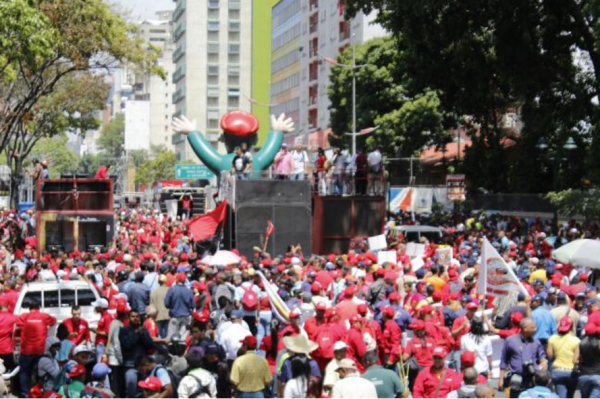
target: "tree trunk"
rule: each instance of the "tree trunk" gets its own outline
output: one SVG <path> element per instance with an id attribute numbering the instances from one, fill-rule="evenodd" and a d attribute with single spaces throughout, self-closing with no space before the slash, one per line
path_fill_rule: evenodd
<path id="1" fill-rule="evenodd" d="M 11 199 L 11 207 L 16 210 L 18 209 L 19 195 L 19 187 L 23 180 L 23 161 L 21 157 L 15 157 L 11 162 L 11 181 L 10 190 Z"/>

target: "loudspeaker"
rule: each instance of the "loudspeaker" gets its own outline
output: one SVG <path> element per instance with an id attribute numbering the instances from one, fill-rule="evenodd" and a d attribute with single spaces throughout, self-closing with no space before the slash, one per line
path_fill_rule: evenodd
<path id="1" fill-rule="evenodd" d="M 306 254 L 310 251 L 312 227 L 312 213 L 311 208 L 310 185 L 309 181 L 261 181 L 236 181 L 233 227 L 235 234 L 232 240 L 235 246 L 242 255 L 251 256 L 254 252 L 252 248 L 261 245 L 260 237 L 265 235 L 269 219 L 274 224 L 274 233 L 270 236 L 266 250 L 274 256 L 285 253 L 290 245 L 300 244 Z"/>

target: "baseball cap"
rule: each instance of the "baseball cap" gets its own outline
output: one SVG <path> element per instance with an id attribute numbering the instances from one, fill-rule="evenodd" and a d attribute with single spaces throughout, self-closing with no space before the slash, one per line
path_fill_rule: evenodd
<path id="1" fill-rule="evenodd" d="M 139 382 L 138 385 L 140 388 L 152 391 L 158 391 L 162 388 L 162 384 L 160 379 L 157 377 L 149 377 L 144 380 Z"/>
<path id="2" fill-rule="evenodd" d="M 238 309 L 231 311 L 231 318 L 240 319 L 243 317 L 243 312 L 240 310 L 236 310 Z"/>
<path id="3" fill-rule="evenodd" d="M 92 372 L 92 377 L 96 379 L 100 379 L 104 378 L 109 374 L 111 373 L 111 369 L 106 364 L 102 363 L 98 363 L 94 365 Z"/>
<path id="4" fill-rule="evenodd" d="M 397 292 L 393 292 L 391 293 L 390 293 L 388 298 L 390 302 L 392 302 L 399 301 L 400 299 L 399 294 Z"/>
<path id="5" fill-rule="evenodd" d="M 433 308 L 427 304 L 420 309 L 420 313 L 423 314 L 431 314 L 433 312 Z"/>
<path id="6" fill-rule="evenodd" d="M 75 347 L 73 351 L 73 355 L 77 355 L 81 353 L 89 353 L 93 352 L 86 346 L 84 345 L 79 345 Z"/>
<path id="7" fill-rule="evenodd" d="M 353 360 L 346 358 L 344 359 L 343 359 L 338 363 L 338 367 L 336 370 L 336 371 L 342 369 L 351 369 L 356 370 L 357 368 L 356 364 Z"/>
<path id="8" fill-rule="evenodd" d="M 512 312 L 510 316 L 510 320 L 512 321 L 514 325 L 519 324 L 523 319 L 523 314 L 519 312 Z"/>
<path id="9" fill-rule="evenodd" d="M 109 305 L 108 301 L 104 298 L 100 298 L 90 304 L 94 307 L 106 309 L 110 306 Z"/>
<path id="10" fill-rule="evenodd" d="M 340 350 L 347 349 L 347 344 L 343 341 L 338 341 L 334 343 L 333 350 L 336 351 Z"/>
<path id="11" fill-rule="evenodd" d="M 311 285 L 311 293 L 316 294 L 318 294 L 320 291 L 322 287 L 322 285 L 321 284 L 317 282 L 313 282 Z"/>
<path id="12" fill-rule="evenodd" d="M 572 321 L 570 317 L 569 316 L 565 316 L 560 319 L 560 320 L 559 324 L 557 328 L 558 332 L 563 333 L 570 331 L 572 327 Z"/>
<path id="13" fill-rule="evenodd" d="M 416 320 L 416 321 L 410 324 L 409 327 L 410 329 L 414 331 L 421 330 L 425 330 L 426 326 L 424 322 L 421 320 Z"/>
<path id="14" fill-rule="evenodd" d="M 475 363 L 476 357 L 475 358 L 475 353 L 471 351 L 466 351 L 461 354 L 460 363 L 461 361 L 461 367 L 467 368 L 468 367 L 473 367 Z"/>
<path id="15" fill-rule="evenodd" d="M 531 300 L 532 302 L 536 301 L 541 303 L 542 301 L 543 303 L 544 299 L 541 295 L 534 295 Z"/>
<path id="16" fill-rule="evenodd" d="M 433 351 L 433 357 L 444 358 L 447 356 L 447 352 L 445 348 L 441 347 L 436 347 Z"/>
<path id="17" fill-rule="evenodd" d="M 388 317 L 394 317 L 395 313 L 395 312 L 394 308 L 390 306 L 385 306 L 383 310 L 383 316 Z"/>
<path id="18" fill-rule="evenodd" d="M 83 365 L 79 364 L 75 364 L 70 370 L 67 374 L 67 376 L 70 378 L 85 375 L 86 371 L 86 369 Z"/>
<path id="19" fill-rule="evenodd" d="M 566 300 L 567 296 L 566 293 L 565 293 L 561 291 L 557 295 L 557 300 L 562 301 Z"/>
<path id="20" fill-rule="evenodd" d="M 256 336 L 250 335 L 248 336 L 247 336 L 242 340 L 240 342 L 247 347 L 251 349 L 252 349 L 256 348 L 257 344 Z"/>
<path id="21" fill-rule="evenodd" d="M 478 305 L 477 304 L 473 302 L 470 302 L 466 304 L 466 309 L 469 310 L 476 310 L 478 309 Z"/>
<path id="22" fill-rule="evenodd" d="M 187 277 L 185 273 L 177 273 L 176 277 L 176 281 L 180 283 L 184 283 L 187 279 Z"/>
<path id="23" fill-rule="evenodd" d="M 325 301 L 321 301 L 315 306 L 316 310 L 326 310 L 327 308 L 327 303 Z"/>
<path id="24" fill-rule="evenodd" d="M 300 313 L 296 308 L 289 313 L 289 318 L 292 319 L 299 319 L 301 314 Z"/>
<path id="25" fill-rule="evenodd" d="M 576 298 L 580 299 L 584 299 L 586 298 L 586 294 L 583 292 L 579 292 L 578 294 L 577 292 Z"/>
<path id="26" fill-rule="evenodd" d="M 363 303 L 364 304 L 360 304 L 357 306 L 357 310 L 358 314 L 363 315 L 363 317 L 366 313 L 367 315 L 368 309 L 367 305 Z"/>
<path id="27" fill-rule="evenodd" d="M 208 344 L 205 348 L 205 354 L 208 355 L 214 355 L 219 353 L 219 349 L 217 344 L 215 343 L 210 343 L 212 344 Z"/>

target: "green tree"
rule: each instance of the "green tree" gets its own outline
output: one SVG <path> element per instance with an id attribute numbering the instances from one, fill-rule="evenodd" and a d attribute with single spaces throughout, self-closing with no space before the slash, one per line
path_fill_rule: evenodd
<path id="1" fill-rule="evenodd" d="M 163 147 L 154 147 L 151 149 L 152 157 L 143 163 L 136 169 L 135 184 L 146 184 L 146 185 L 163 180 L 173 179 L 175 172 L 175 166 L 177 162 L 176 156 L 174 152 L 170 151 Z"/>
<path id="2" fill-rule="evenodd" d="M 587 142 L 600 149 L 599 107 L 596 99 L 600 93 L 600 25 L 596 23 L 600 13 L 599 1 L 595 0 L 583 2 L 574 0 L 542 2 L 515 1 L 441 0 L 427 0 L 416 2 L 405 0 L 346 0 L 346 11 L 349 16 L 360 10 L 367 12 L 379 10 L 378 20 L 397 38 L 397 49 L 406 57 L 410 82 L 417 89 L 431 88 L 439 94 L 443 108 L 456 114 L 471 116 L 473 146 L 467 150 L 465 164 L 470 182 L 494 190 L 506 190 L 515 185 L 523 187 L 537 176 L 539 168 L 532 168 L 536 142 L 543 136 L 558 148 L 568 135 L 574 136 L 582 152 L 581 160 L 587 155 L 587 167 L 570 171 L 562 179 L 577 182 L 586 168 L 595 180 L 600 182 L 600 161 L 593 151 L 587 151 Z M 519 109 L 525 126 L 520 138 L 515 137 L 519 163 L 509 162 L 504 145 L 511 132 L 502 128 L 501 116 L 511 109 Z"/>
<path id="3" fill-rule="evenodd" d="M 441 144 L 448 140 L 443 124 L 445 117 L 437 93 L 430 90 L 418 91 L 411 90 L 410 83 L 406 77 L 406 67 L 403 54 L 397 51 L 397 44 L 395 39 L 389 37 L 373 39 L 356 48 L 356 64 L 365 66 L 354 69 L 343 66 L 352 64 L 353 49 L 348 47 L 338 58 L 338 65 L 332 67 L 328 95 L 331 101 L 331 127 L 338 139 L 338 144 L 343 140 L 351 140 L 343 133 L 352 131 L 352 75 L 356 74 L 356 103 L 357 129 L 378 126 L 378 129 L 368 136 L 366 143 L 371 148 L 378 144 L 382 145 L 390 155 L 410 156 L 416 154 L 424 145 Z"/>
<path id="4" fill-rule="evenodd" d="M 108 124 L 104 125 L 98 138 L 97 145 L 106 158 L 112 158 L 116 159 L 121 157 L 124 153 L 124 143 L 125 121 L 123 114 L 117 114 Z"/>
<path id="5" fill-rule="evenodd" d="M 23 132 L 23 124 L 28 122 L 28 115 L 42 99 L 51 95 L 60 81 L 77 72 L 107 70 L 116 66 L 121 62 L 131 62 L 146 71 L 164 76 L 164 72 L 155 62 L 159 54 L 153 46 L 149 48 L 140 39 L 131 34 L 138 28 L 134 25 L 126 23 L 122 17 L 113 11 L 112 6 L 101 0 L 73 1 L 38 0 L 7 0 L 1 2 L 0 13 L 3 23 L 0 29 L 0 117 L 0 152 L 5 151 L 9 142 Z"/>
<path id="6" fill-rule="evenodd" d="M 596 221 L 600 219 L 600 189 L 593 189 L 584 191 L 568 189 L 560 192 L 550 192 L 545 196 L 552 204 L 558 208 L 558 212 L 562 215 L 570 217 L 579 216 L 583 216 L 588 221 Z"/>
<path id="7" fill-rule="evenodd" d="M 37 142 L 31 152 L 33 156 L 47 161 L 49 166 L 50 178 L 60 178 L 61 173 L 70 172 L 72 173 L 77 171 L 79 167 L 79 160 L 77 155 L 67 148 L 68 139 L 66 135 L 59 135 L 51 138 L 43 138 Z"/>

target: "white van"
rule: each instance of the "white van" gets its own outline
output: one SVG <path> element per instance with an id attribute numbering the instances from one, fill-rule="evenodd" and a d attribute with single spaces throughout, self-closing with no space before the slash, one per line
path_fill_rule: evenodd
<path id="1" fill-rule="evenodd" d="M 403 225 L 390 228 L 390 235 L 396 237 L 401 234 L 405 237 L 405 242 L 420 242 L 421 237 L 425 237 L 431 242 L 438 242 L 443 236 L 443 229 L 439 227 L 432 226 L 416 225 Z"/>
<path id="2" fill-rule="evenodd" d="M 100 298 L 100 296 L 96 289 L 89 282 L 79 280 L 77 281 L 43 282 L 34 282 L 26 284 L 21 288 L 20 295 L 14 310 L 14 315 L 20 315 L 29 312 L 29 305 L 33 299 L 37 299 L 40 304 L 40 310 L 56 318 L 58 324 L 66 319 L 71 317 L 71 310 L 73 305 L 79 305 L 81 309 L 81 318 L 87 321 L 90 327 L 96 328 L 101 315 L 94 312 L 94 307 L 90 304 Z"/>

